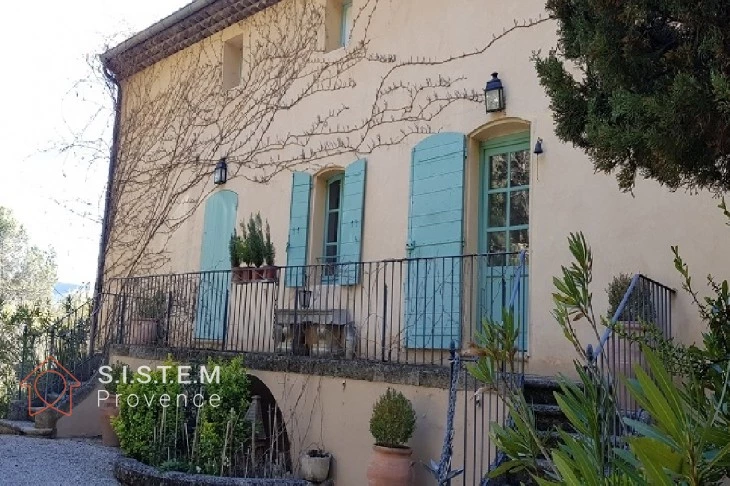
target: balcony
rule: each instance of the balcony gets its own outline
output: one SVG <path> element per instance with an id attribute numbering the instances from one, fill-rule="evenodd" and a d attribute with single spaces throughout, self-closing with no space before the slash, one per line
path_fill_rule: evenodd
<path id="1" fill-rule="evenodd" d="M 525 349 L 528 302 L 528 268 L 515 252 L 449 257 L 389 260 L 341 264 L 331 263 L 299 267 L 281 267 L 278 272 L 258 272 L 243 279 L 237 270 L 137 277 L 111 280 L 106 286 L 103 301 L 101 333 L 107 343 L 184 350 L 214 350 L 239 353 L 255 353 L 343 360 L 360 360 L 419 365 L 447 365 L 450 346 L 460 347 L 471 340 L 486 317 L 499 321 L 513 294 L 516 317 L 522 331 L 521 349 Z"/>

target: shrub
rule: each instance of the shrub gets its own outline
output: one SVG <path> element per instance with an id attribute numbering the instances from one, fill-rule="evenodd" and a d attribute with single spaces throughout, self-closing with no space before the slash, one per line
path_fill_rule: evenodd
<path id="1" fill-rule="evenodd" d="M 639 283 L 634 288 L 618 321 L 639 321 L 652 322 L 655 316 L 654 306 L 649 289 Z M 627 274 L 621 273 L 613 278 L 606 290 L 609 302 L 608 317 L 610 320 L 614 315 L 630 286 L 633 277 Z"/>
<path id="2" fill-rule="evenodd" d="M 370 424 L 370 430 L 378 446 L 396 448 L 404 448 L 412 436 L 415 428 L 416 416 L 411 403 L 401 392 L 390 388 L 379 399 L 374 406 Z"/>
<path id="3" fill-rule="evenodd" d="M 127 383 L 120 383 L 117 388 L 117 393 L 121 395 L 119 416 L 112 418 L 112 425 L 119 438 L 121 449 L 126 455 L 152 466 L 158 466 L 176 453 L 176 439 L 181 432 L 184 418 L 177 407 L 175 399 L 182 391 L 182 386 L 169 377 L 177 375 L 177 368 L 174 362 L 168 361 L 165 364 L 173 367 L 167 372 L 167 381 L 163 380 L 162 371 L 158 369 L 150 372 L 150 379 L 148 383 L 141 383 L 136 373 L 131 375 Z M 159 397 L 164 394 L 171 396 L 171 407 L 163 408 L 159 402 Z M 139 398 L 137 406 L 131 407 L 127 399 L 133 395 Z M 146 398 L 153 398 L 150 406 L 145 402 Z"/>
<path id="4" fill-rule="evenodd" d="M 196 463 L 206 474 L 220 475 L 225 469 L 232 473 L 236 466 L 241 466 L 244 461 L 242 457 L 232 457 L 249 444 L 251 427 L 243 420 L 250 403 L 249 382 L 241 356 L 226 362 L 210 360 L 207 367 L 220 366 L 220 380 L 216 383 L 210 383 L 205 386 L 204 392 L 206 399 L 212 395 L 219 395 L 221 406 L 217 408 L 206 406 L 200 410 L 199 447 Z"/>
<path id="5" fill-rule="evenodd" d="M 122 376 L 124 367 L 121 363 L 118 362 L 111 365 L 109 374 L 111 377 L 111 381 L 103 385 L 104 389 L 112 395 L 117 394 L 119 384 L 122 380 Z"/>
<path id="6" fill-rule="evenodd" d="M 227 362 L 208 360 L 208 368 L 219 367 L 220 373 L 218 382 L 199 384 L 192 380 L 188 384 L 182 385 L 172 378 L 178 376 L 178 365 L 169 360 L 165 364 L 171 367 L 167 372 L 167 383 L 163 383 L 161 370 L 150 371 L 150 381 L 142 384 L 137 373 L 131 375 L 128 383 L 119 383 L 117 393 L 121 395 L 119 416 L 111 421 L 119 437 L 122 451 L 129 456 L 151 466 L 167 470 L 189 471 L 214 475 L 229 476 L 243 475 L 250 466 L 246 452 L 251 440 L 251 424 L 245 422 L 244 417 L 249 407 L 249 381 L 241 356 Z M 170 406 L 164 409 L 159 402 L 162 394 L 170 395 Z M 197 408 L 192 399 L 197 393 L 203 396 L 202 407 Z M 127 399 L 131 395 L 139 396 L 139 405 L 131 407 Z M 220 406 L 210 406 L 210 397 L 218 394 Z M 197 365 L 188 371 L 191 378 L 198 373 Z M 183 400 L 177 401 L 178 394 L 188 396 L 186 407 Z"/>

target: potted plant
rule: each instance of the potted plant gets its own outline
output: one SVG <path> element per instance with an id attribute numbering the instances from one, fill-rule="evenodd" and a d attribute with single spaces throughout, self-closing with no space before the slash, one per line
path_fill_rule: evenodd
<path id="1" fill-rule="evenodd" d="M 301 455 L 300 460 L 300 466 L 302 478 L 310 482 L 320 483 L 328 479 L 332 457 L 330 453 L 320 450 L 309 450 Z"/>
<path id="2" fill-rule="evenodd" d="M 252 272 L 250 266 L 250 262 L 249 253 L 244 240 L 234 232 L 229 241 L 229 248 L 231 263 L 233 283 L 239 284 L 248 282 L 252 280 Z"/>
<path id="3" fill-rule="evenodd" d="M 653 322 L 655 315 L 655 311 L 651 293 L 649 288 L 637 282 L 620 316 L 618 316 L 617 322 L 625 323 L 630 326 L 636 327 L 641 322 Z M 608 297 L 609 306 L 608 313 L 608 318 L 612 319 L 630 286 L 633 277 L 627 274 L 621 273 L 613 278 L 606 290 Z"/>
<path id="4" fill-rule="evenodd" d="M 266 265 L 264 268 L 264 279 L 268 281 L 278 281 L 279 268 L 275 266 L 275 248 L 271 239 L 269 222 L 267 220 L 266 225 L 264 247 L 264 258 Z"/>
<path id="5" fill-rule="evenodd" d="M 139 345 L 156 344 L 158 336 L 158 327 L 160 322 L 166 313 L 167 303 L 167 299 L 164 291 L 158 290 L 151 296 L 142 296 L 136 303 L 136 318 L 131 321 L 128 344 Z"/>
<path id="6" fill-rule="evenodd" d="M 270 231 L 268 221 L 265 226 L 266 230 L 264 232 L 264 221 L 259 213 L 251 215 L 248 221 L 240 223 L 241 237 L 234 235 L 230 243 L 232 264 L 237 261 L 244 269 L 234 272 L 240 276 L 235 277 L 236 283 L 244 283 L 257 280 L 275 280 L 278 276 L 278 268 L 273 267 L 275 252 L 270 236 Z M 262 268 L 265 262 L 269 266 Z"/>
<path id="7" fill-rule="evenodd" d="M 117 388 L 122 376 L 123 370 L 123 366 L 119 363 L 115 363 L 111 368 L 110 374 L 111 378 L 110 383 L 104 384 L 103 387 L 110 394 L 107 398 L 100 401 L 100 421 L 101 425 L 102 441 L 105 446 L 115 447 L 119 447 L 119 439 L 111 424 L 111 418 L 119 415 L 119 409 L 117 403 Z"/>
<path id="8" fill-rule="evenodd" d="M 411 403 L 401 392 L 390 388 L 375 403 L 370 421 L 370 430 L 375 440 L 374 450 L 367 470 L 368 486 L 405 486 L 412 485 L 414 481 L 413 461 L 411 459 L 412 449 L 406 445 L 412 436 L 415 428 L 416 416 Z"/>

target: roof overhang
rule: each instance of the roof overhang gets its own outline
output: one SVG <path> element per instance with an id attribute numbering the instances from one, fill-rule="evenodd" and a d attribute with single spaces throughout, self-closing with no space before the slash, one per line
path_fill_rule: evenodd
<path id="1" fill-rule="evenodd" d="M 236 23 L 282 0 L 195 0 L 184 7 L 101 55 L 103 64 L 120 79 L 126 78 Z"/>

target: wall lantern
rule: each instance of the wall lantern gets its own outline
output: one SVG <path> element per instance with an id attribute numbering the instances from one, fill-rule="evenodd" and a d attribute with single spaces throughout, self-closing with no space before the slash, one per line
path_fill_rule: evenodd
<path id="1" fill-rule="evenodd" d="M 505 107 L 504 89 L 501 81 L 498 77 L 498 73 L 492 73 L 492 79 L 487 82 L 485 89 L 485 100 L 487 113 L 503 111 Z"/>
<path id="2" fill-rule="evenodd" d="M 217 164 L 214 171 L 214 185 L 221 185 L 226 183 L 228 174 L 227 163 L 225 158 L 222 158 Z"/>
<path id="3" fill-rule="evenodd" d="M 544 152 L 542 145 L 543 141 L 542 138 L 538 138 L 534 148 L 534 152 L 532 152 L 538 156 Z"/>
<path id="4" fill-rule="evenodd" d="M 311 302 L 313 291 L 304 289 L 299 289 L 297 292 L 298 304 L 300 309 L 309 309 Z"/>

